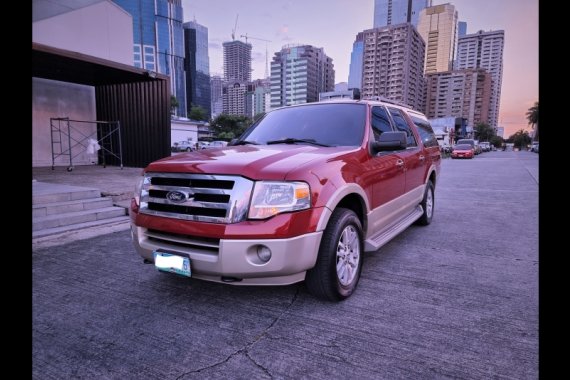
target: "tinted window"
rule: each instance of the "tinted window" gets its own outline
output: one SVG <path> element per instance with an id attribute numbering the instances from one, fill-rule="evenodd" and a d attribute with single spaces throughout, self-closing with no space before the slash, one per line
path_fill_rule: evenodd
<path id="1" fill-rule="evenodd" d="M 371 119 L 371 123 L 375 140 L 377 140 L 381 134 L 385 132 L 392 131 L 392 129 L 389 118 L 387 112 L 383 107 L 377 106 L 372 108 Z"/>
<path id="2" fill-rule="evenodd" d="M 409 115 L 416 126 L 417 126 L 420 137 L 425 147 L 437 147 L 438 143 L 435 135 L 431 126 L 427 121 L 412 115 Z"/>
<path id="3" fill-rule="evenodd" d="M 473 139 L 459 139 L 457 142 L 457 144 L 470 144 L 473 148 L 475 145 L 475 143 Z"/>
<path id="4" fill-rule="evenodd" d="M 401 131 L 406 132 L 407 138 L 407 146 L 410 147 L 417 146 L 416 141 L 410 127 L 404 118 L 400 110 L 393 108 L 388 108 L 395 124 L 397 130 Z"/>
<path id="5" fill-rule="evenodd" d="M 241 139 L 261 144 L 265 144 L 269 141 L 287 139 L 305 139 L 312 140 L 318 143 L 333 146 L 361 146 L 366 123 L 366 104 L 315 104 L 314 105 L 282 108 L 268 113 L 242 135 Z"/>

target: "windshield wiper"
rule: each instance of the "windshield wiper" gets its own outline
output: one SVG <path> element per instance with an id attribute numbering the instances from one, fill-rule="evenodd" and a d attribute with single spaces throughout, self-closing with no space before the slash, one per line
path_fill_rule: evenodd
<path id="1" fill-rule="evenodd" d="M 259 145 L 259 143 L 251 141 L 245 140 L 242 140 L 238 141 L 233 144 L 234 146 L 241 145 L 248 145 L 246 144 L 255 145 Z"/>
<path id="2" fill-rule="evenodd" d="M 286 144 L 305 143 L 325 147 L 330 147 L 330 145 L 319 143 L 312 139 L 304 139 L 290 138 L 286 138 L 284 139 L 267 141 L 266 145 L 277 144 Z"/>

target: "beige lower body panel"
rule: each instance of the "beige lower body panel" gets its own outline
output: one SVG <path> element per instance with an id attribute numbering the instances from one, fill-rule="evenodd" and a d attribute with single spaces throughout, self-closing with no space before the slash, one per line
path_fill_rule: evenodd
<path id="1" fill-rule="evenodd" d="M 425 189 L 425 185 L 421 185 L 405 194 L 375 209 L 368 214 L 368 229 L 366 232 L 366 239 L 368 239 L 372 236 L 377 235 L 388 229 L 415 209 L 418 204 L 420 204 L 423 199 Z"/>
<path id="2" fill-rule="evenodd" d="M 216 252 L 209 252 L 182 246 L 178 244 L 158 243 L 147 237 L 145 228 L 137 227 L 133 225 L 132 230 L 133 243 L 138 253 L 147 260 L 153 261 L 153 251 L 160 249 L 173 254 L 180 253 L 190 258 L 191 262 L 192 277 L 210 281 L 229 283 L 235 285 L 287 285 L 305 280 L 306 271 L 315 265 L 322 236 L 322 232 L 317 232 L 286 239 L 264 239 L 254 240 L 220 239 L 219 248 Z M 271 259 L 264 264 L 257 255 L 257 249 L 261 244 L 271 250 Z"/>

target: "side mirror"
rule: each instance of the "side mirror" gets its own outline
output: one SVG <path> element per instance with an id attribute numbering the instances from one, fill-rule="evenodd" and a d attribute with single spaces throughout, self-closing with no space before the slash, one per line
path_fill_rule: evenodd
<path id="1" fill-rule="evenodd" d="M 401 131 L 391 131 L 382 133 L 377 141 L 371 142 L 371 150 L 374 154 L 383 151 L 390 151 L 406 149 L 407 145 L 407 136 L 405 132 Z"/>
<path id="2" fill-rule="evenodd" d="M 236 144 L 234 143 L 237 143 L 239 139 L 237 138 L 233 138 L 233 140 L 232 138 L 228 144 L 228 146 L 232 146 Z"/>

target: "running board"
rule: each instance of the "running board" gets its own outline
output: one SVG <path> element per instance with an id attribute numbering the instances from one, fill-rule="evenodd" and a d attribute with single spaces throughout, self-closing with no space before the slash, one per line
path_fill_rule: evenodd
<path id="1" fill-rule="evenodd" d="M 365 241 L 365 251 L 369 252 L 378 250 L 381 247 L 387 243 L 393 238 L 403 231 L 421 217 L 423 213 L 423 209 L 421 205 L 418 205 L 411 213 L 386 230 L 379 234 L 370 238 Z"/>

